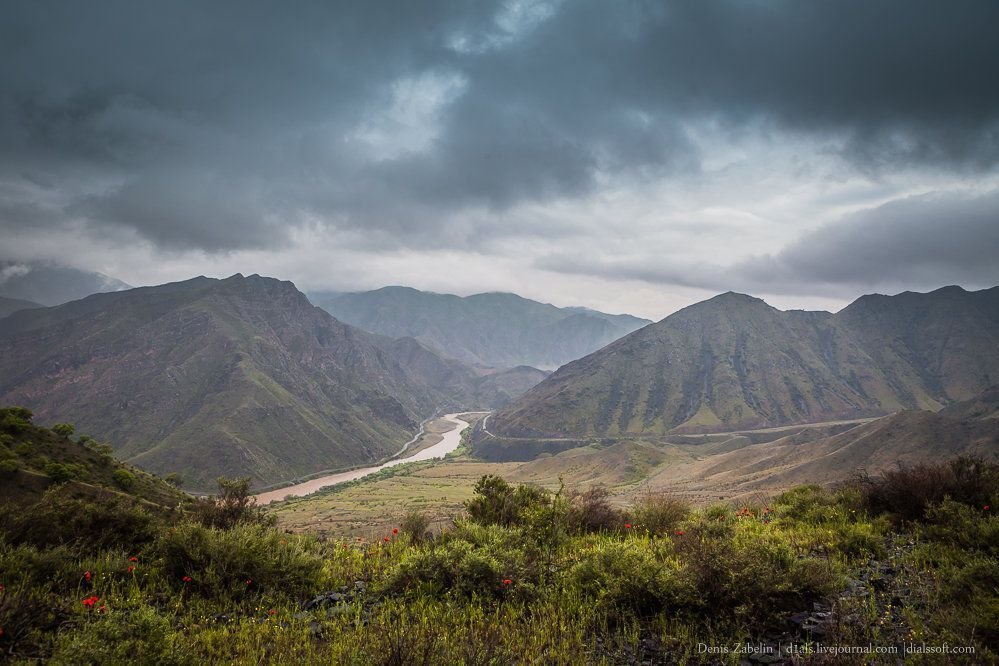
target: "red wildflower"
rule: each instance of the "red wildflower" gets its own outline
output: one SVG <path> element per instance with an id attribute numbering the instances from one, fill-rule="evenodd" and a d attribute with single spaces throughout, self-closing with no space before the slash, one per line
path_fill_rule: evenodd
<path id="1" fill-rule="evenodd" d="M 631 529 L 632 527 L 631 523 L 625 523 L 625 528 L 627 529 Z"/>
<path id="2" fill-rule="evenodd" d="M 382 539 L 386 542 L 389 542 L 390 540 L 390 538 L 386 536 Z"/>
<path id="3" fill-rule="evenodd" d="M 398 528 L 393 528 L 392 531 L 393 534 L 398 534 L 399 532 Z"/>
<path id="4" fill-rule="evenodd" d="M 133 566 L 129 566 L 127 569 L 127 573 L 131 573 L 133 572 L 135 567 Z"/>
<path id="5" fill-rule="evenodd" d="M 274 609 L 270 609 L 268 612 L 268 614 L 272 616 L 276 614 L 276 610 Z"/>
<path id="6" fill-rule="evenodd" d="M 129 558 L 129 561 L 135 563 L 139 560 L 138 559 L 136 556 L 133 556 Z"/>
<path id="7" fill-rule="evenodd" d="M 510 579 L 505 579 L 504 578 L 503 583 L 505 586 L 509 586 L 512 582 L 512 580 Z"/>
<path id="8" fill-rule="evenodd" d="M 253 581 L 249 578 L 245 580 L 245 583 L 247 586 L 252 585 Z"/>
<path id="9" fill-rule="evenodd" d="M 678 536 L 682 536 L 686 533 L 682 530 L 678 530 L 674 533 Z"/>
<path id="10" fill-rule="evenodd" d="M 88 569 L 84 574 L 83 576 L 85 580 L 88 584 L 91 580 L 91 573 Z"/>
<path id="11" fill-rule="evenodd" d="M 983 505 L 983 510 L 988 511 L 990 509 L 990 505 L 985 505 L 984 507 Z"/>
<path id="12" fill-rule="evenodd" d="M 5 590 L 5 586 L 2 584 L 0 584 L 0 592 L 4 592 Z"/>
<path id="13" fill-rule="evenodd" d="M 192 582 L 194 580 L 189 576 L 184 576 L 182 579 L 185 584 Z"/>
<path id="14" fill-rule="evenodd" d="M 95 603 L 101 599 L 97 596 L 91 596 L 80 601 L 84 606 L 92 609 Z"/>

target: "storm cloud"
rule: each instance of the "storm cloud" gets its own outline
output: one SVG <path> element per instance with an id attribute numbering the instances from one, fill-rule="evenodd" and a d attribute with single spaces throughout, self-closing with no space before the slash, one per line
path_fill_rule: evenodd
<path id="1" fill-rule="evenodd" d="M 156 281 L 203 262 L 207 271 L 233 257 L 274 253 L 273 266 L 318 267 L 287 277 L 315 285 L 334 278 L 372 287 L 384 273 L 363 273 L 369 259 L 427 261 L 444 245 L 466 252 L 485 288 L 516 288 L 489 270 L 517 259 L 542 281 L 572 275 L 683 286 L 845 296 L 858 285 L 996 281 L 987 253 L 999 253 L 994 227 L 999 137 L 999 5 L 988 0 L 952 4 L 917 0 L 845 3 L 828 1 L 607 2 L 518 0 L 495 2 L 422 1 L 399 3 L 141 2 L 13 3 L 0 26 L 0 231 L 9 259 L 29 259 L 51 237 L 77 239 L 82 257 L 136 242 L 174 272 L 103 263 L 133 284 Z M 339 261 L 356 261 L 360 274 L 320 275 L 317 246 Z M 432 286 L 461 292 L 469 287 L 457 279 Z M 584 302 L 586 296 L 560 284 L 552 290 Z"/>

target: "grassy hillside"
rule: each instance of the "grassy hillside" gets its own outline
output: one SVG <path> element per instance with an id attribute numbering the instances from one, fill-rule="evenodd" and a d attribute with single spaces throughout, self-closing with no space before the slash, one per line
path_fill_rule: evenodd
<path id="1" fill-rule="evenodd" d="M 438 405 L 437 393 L 406 371 L 398 359 L 371 343 L 369 334 L 342 324 L 314 306 L 290 283 L 257 276 L 236 276 L 223 280 L 202 279 L 94 296 L 57 307 L 22 311 L 0 321 L 0 400 L 30 407 L 44 420 L 75 422 L 84 430 L 112 442 L 121 456 L 156 473 L 180 472 L 191 489 L 208 490 L 216 476 L 251 476 L 264 485 L 319 470 L 370 462 L 394 453 Z"/>
<path id="2" fill-rule="evenodd" d="M 98 664 L 156 663 L 165 664 L 349 663 L 353 664 L 658 663 L 742 663 L 735 645 L 753 645 L 777 662 L 781 650 L 869 644 L 894 656 L 858 655 L 845 663 L 895 662 L 908 644 L 951 647 L 946 663 L 991 663 L 999 657 L 999 602 L 995 572 L 999 570 L 999 520 L 990 508 L 999 498 L 999 467 L 960 460 L 866 479 L 833 493 L 811 485 L 797 488 L 765 504 L 718 504 L 696 511 L 674 497 L 650 493 L 628 506 L 612 505 L 599 487 L 561 488 L 553 492 L 482 476 L 451 525 L 433 525 L 417 510 L 368 538 L 331 534 L 322 539 L 277 531 L 258 513 L 240 502 L 240 489 L 167 516 L 131 508 L 131 530 L 117 530 L 115 539 L 86 538 L 88 528 L 71 519 L 83 509 L 109 518 L 124 512 L 97 502 L 21 507 L 18 520 L 0 521 L 0 650 L 13 663 Z M 43 529 L 23 530 L 26 521 Z"/>
<path id="3" fill-rule="evenodd" d="M 0 318 L 5 317 L 14 312 L 25 309 L 44 307 L 36 302 L 20 299 L 0 297 Z"/>

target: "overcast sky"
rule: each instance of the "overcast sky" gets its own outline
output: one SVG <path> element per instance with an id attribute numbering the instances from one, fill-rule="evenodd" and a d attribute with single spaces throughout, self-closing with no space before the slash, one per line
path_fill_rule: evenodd
<path id="1" fill-rule="evenodd" d="M 292 280 L 304 289 L 358 290 L 394 284 L 461 294 L 502 289 L 561 305 L 577 304 L 657 318 L 726 289 L 753 293 L 780 307 L 836 309 L 862 293 L 924 290 L 955 283 L 974 289 L 999 284 L 999 4 L 993 0 L 722 1 L 304 2 L 40 2 L 7 0 L 0 23 L 0 260 L 57 260 L 143 286 L 203 274 L 259 273 Z"/>

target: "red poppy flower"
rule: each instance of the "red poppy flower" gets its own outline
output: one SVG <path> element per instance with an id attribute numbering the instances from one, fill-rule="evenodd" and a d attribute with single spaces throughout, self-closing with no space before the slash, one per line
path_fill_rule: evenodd
<path id="1" fill-rule="evenodd" d="M 85 607 L 92 608 L 96 602 L 101 599 L 97 596 L 91 596 L 80 601 Z"/>
<path id="2" fill-rule="evenodd" d="M 249 586 L 250 584 L 251 586 L 253 582 L 252 579 L 247 579 L 245 580 L 245 584 Z"/>
<path id="3" fill-rule="evenodd" d="M 390 538 L 386 536 L 382 539 L 386 542 L 389 542 L 390 540 Z"/>
<path id="4" fill-rule="evenodd" d="M 631 529 L 632 527 L 633 526 L 629 523 L 625 523 L 625 528 L 627 529 Z"/>
<path id="5" fill-rule="evenodd" d="M 127 569 L 127 573 L 131 573 L 133 572 L 135 567 L 133 566 L 129 566 Z"/>
<path id="6" fill-rule="evenodd" d="M 272 616 L 276 614 L 276 610 L 274 609 L 270 609 L 268 612 L 268 614 Z"/>
<path id="7" fill-rule="evenodd" d="M 129 561 L 134 563 L 138 561 L 138 558 L 135 556 L 133 556 L 129 558 Z"/>
<path id="8" fill-rule="evenodd" d="M 184 576 L 182 579 L 185 584 L 188 583 L 192 582 L 194 580 L 189 576 Z"/>
<path id="9" fill-rule="evenodd" d="M 983 505 L 983 510 L 988 511 L 990 509 L 990 505 L 985 505 L 984 507 Z"/>
<path id="10" fill-rule="evenodd" d="M 84 574 L 83 576 L 85 580 L 89 583 L 91 580 L 91 573 L 88 569 Z"/>
<path id="11" fill-rule="evenodd" d="M 399 532 L 398 528 L 393 528 L 392 531 L 393 534 L 398 534 Z"/>
<path id="12" fill-rule="evenodd" d="M 512 580 L 510 579 L 505 579 L 504 578 L 503 583 L 505 586 L 509 586 L 512 582 Z"/>
<path id="13" fill-rule="evenodd" d="M 682 530 L 678 530 L 674 533 L 678 536 L 682 536 L 686 533 Z"/>

